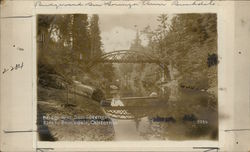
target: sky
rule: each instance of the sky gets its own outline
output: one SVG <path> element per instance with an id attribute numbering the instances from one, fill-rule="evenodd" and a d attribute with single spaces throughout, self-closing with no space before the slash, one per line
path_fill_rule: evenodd
<path id="1" fill-rule="evenodd" d="M 111 14 L 99 14 L 99 19 L 100 23 L 99 24 L 101 32 L 101 36 L 103 45 L 103 48 L 105 52 L 110 52 L 116 50 L 129 49 L 130 45 L 135 38 L 137 30 L 139 31 L 144 29 L 145 27 L 149 25 L 152 29 L 156 28 L 158 24 L 157 19 L 158 14 L 121 14 L 117 15 Z M 141 34 L 140 33 L 140 37 L 142 41 L 142 45 L 146 46 L 148 42 L 148 41 L 145 35 Z"/>

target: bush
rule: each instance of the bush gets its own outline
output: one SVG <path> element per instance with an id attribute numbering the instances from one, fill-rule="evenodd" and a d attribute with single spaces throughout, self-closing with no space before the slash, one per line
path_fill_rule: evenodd
<path id="1" fill-rule="evenodd" d="M 92 95 L 92 99 L 99 102 L 100 103 L 102 99 L 103 101 L 105 99 L 105 95 L 103 91 L 102 90 L 97 88 L 98 89 L 95 89 Z"/>

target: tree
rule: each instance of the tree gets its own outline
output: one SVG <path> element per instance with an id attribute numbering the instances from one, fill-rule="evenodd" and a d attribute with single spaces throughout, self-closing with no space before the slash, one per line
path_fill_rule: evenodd
<path id="1" fill-rule="evenodd" d="M 80 59 L 81 56 L 83 60 L 87 60 L 90 56 L 90 36 L 88 28 L 89 23 L 88 22 L 88 18 L 87 14 L 73 14 L 72 17 L 72 51 L 76 52 L 75 53 L 75 59 L 79 61 Z"/>
<path id="2" fill-rule="evenodd" d="M 160 15 L 158 19 L 159 25 L 156 30 L 151 30 L 150 27 L 145 28 L 143 32 L 147 34 L 149 41 L 149 43 L 146 49 L 159 55 L 162 61 L 168 63 L 168 70 L 167 81 L 176 80 L 178 81 L 178 85 L 182 85 L 182 84 L 191 86 L 195 88 L 201 89 L 216 88 L 217 84 L 217 66 L 208 67 L 207 62 L 208 58 L 212 53 L 215 57 L 217 53 L 217 27 L 216 20 L 217 22 L 216 14 L 181 14 L 177 15 L 174 15 L 170 21 L 167 15 Z"/>
<path id="3" fill-rule="evenodd" d="M 102 45 L 100 33 L 99 24 L 99 16 L 95 14 L 93 15 L 92 16 L 90 22 L 90 42 L 91 40 L 90 44 L 91 44 L 90 50 L 91 52 L 90 57 L 93 57 L 101 54 L 102 52 Z"/>

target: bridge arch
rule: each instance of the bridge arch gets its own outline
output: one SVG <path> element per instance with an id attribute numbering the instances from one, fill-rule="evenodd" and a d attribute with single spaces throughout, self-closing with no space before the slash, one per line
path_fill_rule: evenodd
<path id="1" fill-rule="evenodd" d="M 94 67 L 96 65 L 100 63 L 153 63 L 159 65 L 162 69 L 166 69 L 167 62 L 166 61 L 162 61 L 160 58 L 150 54 L 144 52 L 131 50 L 116 50 L 118 51 L 114 51 L 102 54 L 102 55 L 95 56 L 88 60 L 87 65 L 88 68 L 90 69 Z"/>

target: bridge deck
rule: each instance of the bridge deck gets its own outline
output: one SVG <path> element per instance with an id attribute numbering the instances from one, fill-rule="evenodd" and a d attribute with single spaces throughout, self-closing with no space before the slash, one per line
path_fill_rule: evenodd
<path id="1" fill-rule="evenodd" d="M 134 110 L 139 111 L 144 110 L 142 111 L 149 110 L 157 110 L 159 108 L 168 108 L 168 106 L 166 105 L 160 105 L 156 106 L 112 106 L 102 107 L 106 110 Z"/>

